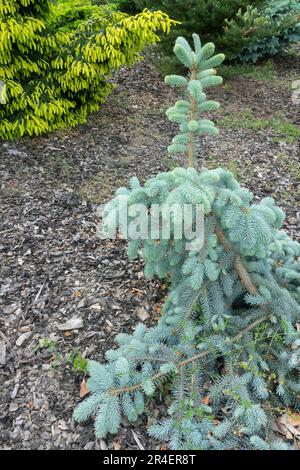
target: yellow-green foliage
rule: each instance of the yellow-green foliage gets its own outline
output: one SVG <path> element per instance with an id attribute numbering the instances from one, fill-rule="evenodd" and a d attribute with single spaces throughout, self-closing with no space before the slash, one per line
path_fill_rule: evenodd
<path id="1" fill-rule="evenodd" d="M 0 81 L 5 82 L 7 99 L 5 103 L 0 104 L 0 138 L 18 138 L 24 135 L 36 135 L 66 126 L 72 126 L 85 121 L 88 114 L 97 110 L 110 92 L 111 85 L 106 81 L 113 71 L 124 65 L 130 65 L 140 58 L 140 53 L 144 47 L 159 41 L 157 31 L 169 32 L 172 22 L 163 12 L 152 12 L 145 10 L 140 14 L 132 17 L 123 13 L 110 11 L 105 8 L 99 8 L 99 12 L 83 24 L 73 33 L 54 32 L 47 29 L 45 19 L 48 12 L 49 2 L 45 0 L 0 0 Z"/>
<path id="2" fill-rule="evenodd" d="M 95 13 L 99 11 L 99 5 L 94 4 L 91 0 L 56 0 L 53 5 L 53 7 L 51 10 L 51 14 L 47 23 L 54 29 L 59 29 L 66 32 L 72 31 L 78 27 L 83 21 L 91 17 Z"/>

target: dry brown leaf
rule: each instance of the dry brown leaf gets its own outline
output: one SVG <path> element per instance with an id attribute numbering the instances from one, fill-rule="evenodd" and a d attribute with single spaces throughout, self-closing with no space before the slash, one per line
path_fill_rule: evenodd
<path id="1" fill-rule="evenodd" d="M 68 337 L 72 336 L 73 333 L 70 331 L 66 331 L 64 334 L 65 337 Z"/>
<path id="2" fill-rule="evenodd" d="M 206 396 L 202 399 L 202 402 L 206 405 L 208 405 L 210 402 L 210 398 L 208 395 Z"/>
<path id="3" fill-rule="evenodd" d="M 114 450 L 118 451 L 119 449 L 120 451 L 121 447 L 120 441 L 115 441 L 113 444 Z"/>
<path id="4" fill-rule="evenodd" d="M 163 303 L 161 302 L 162 303 L 158 303 L 155 307 L 156 312 L 160 314 L 162 313 Z"/>
<path id="5" fill-rule="evenodd" d="M 80 398 L 82 398 L 88 394 L 89 393 L 89 389 L 88 389 L 86 380 L 84 379 L 83 379 L 80 386 Z"/>
<path id="6" fill-rule="evenodd" d="M 138 308 L 136 312 L 138 317 L 141 321 L 144 321 L 148 319 L 149 318 L 149 314 L 147 312 L 144 308 Z"/>
<path id="7" fill-rule="evenodd" d="M 19 331 L 23 333 L 28 332 L 30 331 L 30 327 L 28 326 L 24 326 L 20 328 Z"/>

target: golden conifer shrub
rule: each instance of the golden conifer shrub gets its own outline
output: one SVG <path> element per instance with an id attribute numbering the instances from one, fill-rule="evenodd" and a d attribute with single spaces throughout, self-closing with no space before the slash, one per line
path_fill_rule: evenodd
<path id="1" fill-rule="evenodd" d="M 159 39 L 157 32 L 161 31 L 168 33 L 174 22 L 161 11 L 153 12 L 146 10 L 136 16 L 132 16 L 100 7 L 98 12 L 89 19 L 83 22 L 75 32 L 65 33 L 48 29 L 46 20 L 50 10 L 50 2 L 46 0 L 0 0 L 0 82 L 5 91 L 5 99 L 0 104 L 0 138 L 5 139 L 19 138 L 25 135 L 32 136 L 85 122 L 88 114 L 99 109 L 100 103 L 104 102 L 111 89 L 108 79 L 115 70 L 125 65 L 131 65 L 140 58 L 140 54 L 145 46 L 156 43 Z"/>

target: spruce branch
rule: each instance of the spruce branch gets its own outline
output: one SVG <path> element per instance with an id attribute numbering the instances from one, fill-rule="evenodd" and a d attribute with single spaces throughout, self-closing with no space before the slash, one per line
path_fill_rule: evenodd
<path id="1" fill-rule="evenodd" d="M 182 153 L 187 155 L 187 167 L 194 167 L 194 158 L 196 137 L 205 134 L 216 135 L 218 131 L 213 122 L 207 119 L 200 119 L 199 115 L 203 112 L 211 110 L 215 110 L 219 108 L 219 103 L 215 101 L 208 101 L 204 92 L 205 89 L 212 86 L 216 86 L 222 83 L 222 78 L 216 75 L 216 69 L 210 68 L 210 64 L 220 65 L 225 57 L 222 53 L 214 57 L 214 47 L 210 42 L 201 48 L 201 42 L 199 36 L 195 34 L 193 35 L 194 47 L 194 52 L 187 41 L 181 37 L 177 38 L 174 49 L 174 53 L 183 65 L 189 69 L 189 81 L 184 77 L 176 75 L 172 75 L 166 76 L 165 81 L 168 85 L 185 89 L 186 100 L 179 100 L 173 107 L 169 108 L 166 114 L 171 122 L 177 122 L 180 126 L 180 133 L 172 139 L 172 144 L 167 148 L 170 154 Z"/>

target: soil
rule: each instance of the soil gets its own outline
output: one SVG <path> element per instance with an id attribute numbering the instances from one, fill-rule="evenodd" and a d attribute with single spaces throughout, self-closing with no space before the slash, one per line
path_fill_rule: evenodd
<path id="1" fill-rule="evenodd" d="M 176 92 L 166 87 L 158 71 L 145 60 L 130 70 L 122 69 L 115 78 L 116 88 L 105 105 L 83 125 L 38 138 L 0 143 L 1 206 L 2 222 L 0 229 L 0 309 L 0 449 L 135 449 L 139 448 L 154 449 L 165 445 L 153 441 L 147 436 L 146 425 L 155 419 L 159 411 L 159 406 L 134 424 L 123 423 L 119 435 L 95 440 L 92 421 L 83 426 L 74 422 L 72 412 L 78 402 L 83 373 L 74 370 L 67 355 L 79 353 L 85 358 L 103 360 L 105 351 L 113 345 L 117 332 L 131 332 L 138 321 L 153 322 L 157 320 L 166 290 L 159 282 L 145 280 L 141 261 L 128 262 L 125 240 L 108 241 L 99 239 L 95 229 L 100 216 L 96 213 L 97 206 L 107 201 L 118 187 L 127 183 L 130 177 L 135 175 L 144 180 L 150 176 L 185 162 L 178 158 L 174 164 L 166 155 L 166 149 L 177 127 L 166 120 L 165 111 L 176 99 Z M 272 196 L 287 213 L 285 227 L 292 237 L 299 239 L 299 140 L 291 140 L 269 128 L 261 130 L 231 128 L 223 125 L 217 138 L 205 137 L 201 143 L 197 165 L 210 168 L 223 165 L 235 172 L 237 176 L 257 197 Z M 291 76 L 299 72 L 299 61 L 283 60 L 276 63 L 279 80 L 265 82 L 243 77 L 233 78 L 211 94 L 222 104 L 217 120 L 249 110 L 258 118 L 268 119 L 278 115 L 296 125 L 300 125 L 299 106 L 292 103 Z M 84 327 L 61 332 L 59 326 L 74 317 L 81 318 Z"/>

